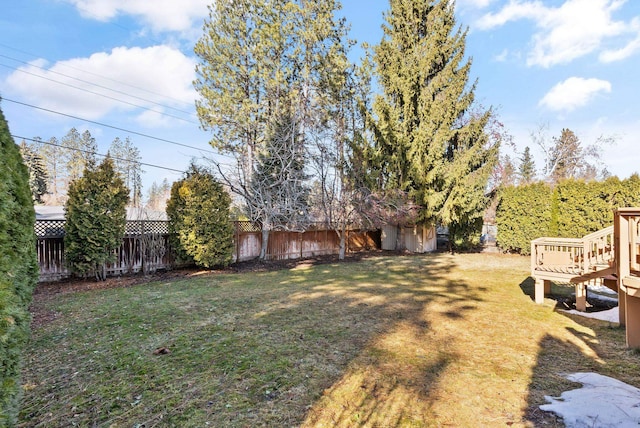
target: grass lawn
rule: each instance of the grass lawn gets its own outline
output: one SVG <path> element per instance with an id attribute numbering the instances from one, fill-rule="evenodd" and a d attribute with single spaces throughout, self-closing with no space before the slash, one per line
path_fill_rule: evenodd
<path id="1" fill-rule="evenodd" d="M 576 386 L 560 375 L 577 371 L 594 371 L 640 387 L 640 354 L 625 348 L 624 330 L 601 321 L 555 313 L 553 300 L 539 306 L 530 299 L 534 282 L 528 277 L 529 258 L 486 254 L 454 255 L 430 254 L 417 256 L 374 256 L 358 262 L 311 265 L 302 261 L 296 268 L 272 272 L 206 275 L 130 287 L 46 295 L 35 300 L 33 310 L 49 314 L 50 322 L 35 325 L 23 368 L 24 395 L 20 426 L 189 427 L 273 427 L 296 426 L 312 427 L 491 426 L 562 426 L 561 421 L 537 409 L 547 395 L 557 395 Z M 169 353 L 155 352 L 164 347 Z"/>

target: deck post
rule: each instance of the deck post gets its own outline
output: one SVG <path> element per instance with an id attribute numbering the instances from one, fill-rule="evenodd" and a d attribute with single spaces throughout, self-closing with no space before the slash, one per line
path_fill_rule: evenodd
<path id="1" fill-rule="evenodd" d="M 626 291 L 621 286 L 621 281 L 618 277 L 618 299 L 619 319 L 619 323 L 621 327 L 626 325 Z"/>
<path id="2" fill-rule="evenodd" d="M 583 282 L 575 284 L 576 308 L 579 312 L 586 312 L 587 283 Z"/>
<path id="3" fill-rule="evenodd" d="M 534 299 L 536 304 L 540 304 L 544 303 L 544 298 L 546 294 L 550 293 L 551 283 L 549 280 L 535 279 L 535 297 Z"/>
<path id="4" fill-rule="evenodd" d="M 627 346 L 631 348 L 640 348 L 640 298 L 630 295 L 625 293 L 626 319 L 626 338 Z"/>

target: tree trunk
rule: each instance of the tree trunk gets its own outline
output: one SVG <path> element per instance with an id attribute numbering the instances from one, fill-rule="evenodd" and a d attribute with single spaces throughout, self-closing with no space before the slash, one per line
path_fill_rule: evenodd
<path id="1" fill-rule="evenodd" d="M 400 226 L 402 225 L 400 224 L 397 225 L 396 246 L 396 251 L 401 251 L 405 250 L 404 233 L 404 227 Z"/>
<path id="2" fill-rule="evenodd" d="M 263 226 L 262 231 L 262 238 L 261 249 L 259 257 L 260 260 L 266 260 L 269 236 L 269 231 L 268 227 Z"/>
<path id="3" fill-rule="evenodd" d="M 339 260 L 343 260 L 345 259 L 346 251 L 346 232 L 345 227 L 342 227 L 342 228 L 339 234 L 340 238 L 339 251 Z"/>

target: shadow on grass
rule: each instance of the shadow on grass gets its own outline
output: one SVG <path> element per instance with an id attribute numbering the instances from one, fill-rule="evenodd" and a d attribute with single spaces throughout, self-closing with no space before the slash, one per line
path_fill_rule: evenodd
<path id="1" fill-rule="evenodd" d="M 564 377 L 568 374 L 578 372 L 594 372 L 636 385 L 640 382 L 640 376 L 635 368 L 638 364 L 638 357 L 624 347 L 624 329 L 599 321 L 576 316 L 569 316 L 588 329 L 579 329 L 572 327 L 565 327 L 566 334 L 562 338 L 547 334 L 540 340 L 537 362 L 533 370 L 527 398 L 528 407 L 525 411 L 525 418 L 536 426 L 563 427 L 562 419 L 554 414 L 540 410 L 539 406 L 546 403 L 545 396 L 559 397 L 562 392 L 578 388 L 582 385 L 569 381 Z"/>
<path id="2" fill-rule="evenodd" d="M 520 287 L 522 291 L 525 295 L 529 296 L 532 301 L 535 301 L 535 281 L 533 277 L 529 276 L 519 284 Z"/>
<path id="3" fill-rule="evenodd" d="M 454 323 L 464 319 L 482 301 L 479 290 L 457 276 L 452 280 L 453 260 L 448 254 L 427 256 L 379 257 L 356 263 L 297 266 L 289 271 L 220 276 L 95 293 L 60 297 L 62 316 L 35 336 L 24 376 L 31 389 L 27 391 L 21 426 L 64 426 L 69 420 L 80 425 L 204 426 L 205 420 L 213 426 L 392 426 L 419 424 L 433 419 L 430 408 L 436 397 L 443 372 L 459 358 L 448 346 L 456 337 L 434 339 L 432 320 Z M 161 346 L 171 351 L 164 356 L 153 355 L 153 350 Z"/>
<path id="4" fill-rule="evenodd" d="M 422 422 L 434 418 L 429 409 L 436 398 L 441 375 L 458 357 L 447 350 L 447 346 L 430 342 L 432 326 L 428 318 L 430 311 L 438 310 L 443 318 L 460 320 L 476 307 L 472 303 L 481 302 L 479 291 L 470 287 L 465 281 L 448 279 L 452 269 L 449 257 L 433 255 L 428 257 L 412 257 L 377 260 L 359 270 L 357 266 L 343 267 L 350 272 L 346 278 L 337 277 L 331 269 L 322 270 L 323 279 L 312 287 L 304 284 L 314 283 L 317 270 L 301 271 L 287 279 L 287 283 L 303 285 L 292 293 L 282 306 L 260 315 L 260 320 L 266 326 L 281 325 L 286 321 L 291 324 L 291 332 L 270 330 L 274 341 L 286 341 L 297 337 L 305 357 L 300 361 L 299 370 L 313 374 L 301 389 L 309 392 L 308 396 L 300 398 L 300 406 L 315 402 L 308 411 L 303 426 L 380 426 L 391 427 Z"/>

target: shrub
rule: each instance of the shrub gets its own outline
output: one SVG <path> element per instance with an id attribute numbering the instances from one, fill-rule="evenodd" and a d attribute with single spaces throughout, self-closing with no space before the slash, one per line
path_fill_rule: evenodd
<path id="1" fill-rule="evenodd" d="M 68 200 L 65 206 L 66 219 L 64 244 L 66 261 L 72 271 L 77 274 L 85 276 L 93 272 L 100 281 L 106 278 L 105 267 L 106 263 L 113 261 L 114 251 L 120 246 L 125 232 L 126 220 L 126 206 L 129 200 L 129 192 L 120 176 L 115 172 L 113 162 L 109 156 L 96 168 L 90 165 L 85 169 L 83 176 L 71 182 L 68 191 Z"/>
<path id="2" fill-rule="evenodd" d="M 11 426 L 15 424 L 21 395 L 20 376 L 21 355 L 29 335 L 30 316 L 28 308 L 38 275 L 34 228 L 35 214 L 29 184 L 29 175 L 26 167 L 23 163 L 18 147 L 11 136 L 7 123 L 0 109 L 0 188 L 0 426 Z"/>
<path id="3" fill-rule="evenodd" d="M 185 178 L 174 183 L 171 190 L 171 195 L 167 205 L 167 212 L 172 242 L 182 260 L 192 259 L 197 265 L 209 268 L 216 266 L 226 266 L 231 262 L 233 251 L 233 229 L 230 219 L 230 210 L 231 198 L 214 176 L 204 168 L 192 164 Z"/>

